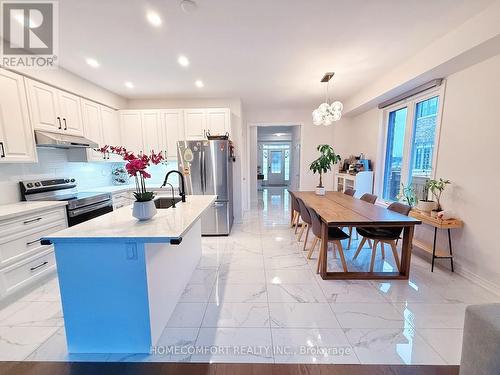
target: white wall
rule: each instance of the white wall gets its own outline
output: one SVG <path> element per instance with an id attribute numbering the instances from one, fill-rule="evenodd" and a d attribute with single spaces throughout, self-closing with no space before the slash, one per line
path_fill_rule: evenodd
<path id="1" fill-rule="evenodd" d="M 463 229 L 453 230 L 454 252 L 458 271 L 493 289 L 500 290 L 500 255 L 498 241 L 495 235 L 499 221 L 497 215 L 500 210 L 500 201 L 496 196 L 500 190 L 500 175 L 495 171 L 500 160 L 498 148 L 500 133 L 498 106 L 500 102 L 500 55 L 498 55 L 447 77 L 436 176 L 450 179 L 453 183 L 443 195 L 443 208 L 452 211 L 466 223 Z M 340 149 L 366 152 L 377 166 L 377 156 L 378 136 L 380 121 L 379 110 L 372 109 L 335 128 L 334 145 Z M 432 239 L 432 229 L 422 224 L 417 230 L 417 237 L 424 238 L 428 242 Z M 440 241 L 440 246 L 446 249 L 445 241 Z"/>
<path id="2" fill-rule="evenodd" d="M 235 222 L 237 222 L 241 220 L 243 210 L 246 209 L 248 199 L 247 196 L 247 174 L 242 172 L 242 164 L 246 158 L 246 142 L 243 141 L 246 139 L 246 130 L 243 126 L 243 112 L 241 100 L 238 98 L 201 98 L 191 99 L 185 98 L 179 99 L 164 98 L 160 99 L 134 99 L 128 100 L 127 109 L 158 109 L 181 108 L 230 108 L 231 112 L 231 139 L 235 146 L 235 151 L 236 161 L 233 166 L 233 201 Z"/>

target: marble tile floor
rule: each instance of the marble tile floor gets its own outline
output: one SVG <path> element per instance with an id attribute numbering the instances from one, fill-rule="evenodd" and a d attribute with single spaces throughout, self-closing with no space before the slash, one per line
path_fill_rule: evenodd
<path id="1" fill-rule="evenodd" d="M 0 360 L 77 361 L 236 362 L 281 363 L 419 364 L 459 364 L 465 306 L 475 303 L 500 302 L 500 298 L 456 274 L 438 268 L 431 274 L 428 261 L 413 256 L 410 280 L 404 281 L 324 281 L 315 273 L 317 251 L 309 261 L 288 225 L 290 209 L 286 192 L 282 189 L 267 189 L 262 192 L 259 204 L 246 215 L 243 222 L 235 225 L 229 237 L 203 238 L 203 256 L 157 345 L 149 355 L 127 354 L 72 355 L 67 353 L 57 280 L 55 277 L 21 298 L 0 310 Z M 350 250 L 345 250 L 349 268 L 367 268 L 371 251 L 365 248 L 355 262 L 351 260 L 357 245 L 355 236 Z M 391 253 L 386 251 L 386 259 L 377 254 L 376 269 L 394 270 Z M 339 261 L 330 256 L 329 269 L 340 268 Z"/>

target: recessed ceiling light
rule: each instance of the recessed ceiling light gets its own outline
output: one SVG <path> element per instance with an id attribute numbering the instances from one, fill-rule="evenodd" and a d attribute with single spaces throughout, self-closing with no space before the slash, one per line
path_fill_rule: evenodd
<path id="1" fill-rule="evenodd" d="M 181 66 L 185 67 L 189 66 L 190 63 L 187 57 L 182 55 L 178 57 L 178 62 Z"/>
<path id="2" fill-rule="evenodd" d="M 124 83 L 126 87 L 130 89 L 134 88 L 134 84 L 132 82 L 128 81 Z"/>
<path id="3" fill-rule="evenodd" d="M 192 13 L 196 11 L 198 6 L 196 2 L 192 0 L 183 0 L 180 2 L 180 6 L 183 11 L 188 14 Z"/>
<path id="4" fill-rule="evenodd" d="M 91 66 L 91 67 L 96 68 L 100 66 L 99 62 L 96 59 L 92 58 L 86 58 L 86 63 Z"/>
<path id="5" fill-rule="evenodd" d="M 200 88 L 204 87 L 204 85 L 203 81 L 199 80 L 196 80 L 195 83 L 196 87 Z"/>
<path id="6" fill-rule="evenodd" d="M 158 13 L 154 12 L 148 12 L 147 15 L 147 19 L 153 26 L 157 27 L 161 26 L 162 22 L 162 21 Z"/>

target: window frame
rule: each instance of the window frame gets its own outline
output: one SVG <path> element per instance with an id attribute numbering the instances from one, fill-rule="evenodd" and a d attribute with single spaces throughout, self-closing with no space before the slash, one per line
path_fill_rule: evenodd
<path id="1" fill-rule="evenodd" d="M 382 128 L 381 149 L 379 152 L 381 162 L 377 164 L 381 166 L 381 170 L 380 177 L 377 181 L 377 192 L 380 202 L 384 205 L 389 205 L 393 201 L 388 201 L 383 197 L 386 166 L 389 124 L 389 116 L 391 112 L 396 111 L 400 109 L 407 108 L 407 115 L 406 119 L 402 166 L 401 171 L 401 182 L 406 185 L 409 179 L 410 165 L 412 158 L 412 144 L 415 127 L 415 121 L 416 107 L 418 103 L 434 97 L 439 97 L 438 102 L 438 108 L 436 118 L 436 124 L 434 144 L 434 149 L 432 157 L 432 169 L 431 178 L 435 178 L 436 174 L 440 143 L 442 117 L 445 98 L 445 81 L 439 87 L 431 89 L 396 103 L 383 109 L 382 120 Z"/>

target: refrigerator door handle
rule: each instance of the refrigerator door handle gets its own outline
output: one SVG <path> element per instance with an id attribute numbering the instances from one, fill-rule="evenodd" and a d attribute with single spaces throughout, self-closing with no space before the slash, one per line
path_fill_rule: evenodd
<path id="1" fill-rule="evenodd" d="M 202 179 L 202 187 L 203 193 L 206 193 L 206 174 L 205 155 L 205 151 L 202 149 L 201 153 L 202 157 L 201 165 Z"/>
<path id="2" fill-rule="evenodd" d="M 202 151 L 199 152 L 199 156 L 200 174 L 200 185 L 202 193 L 204 193 L 203 175 L 203 155 Z"/>

